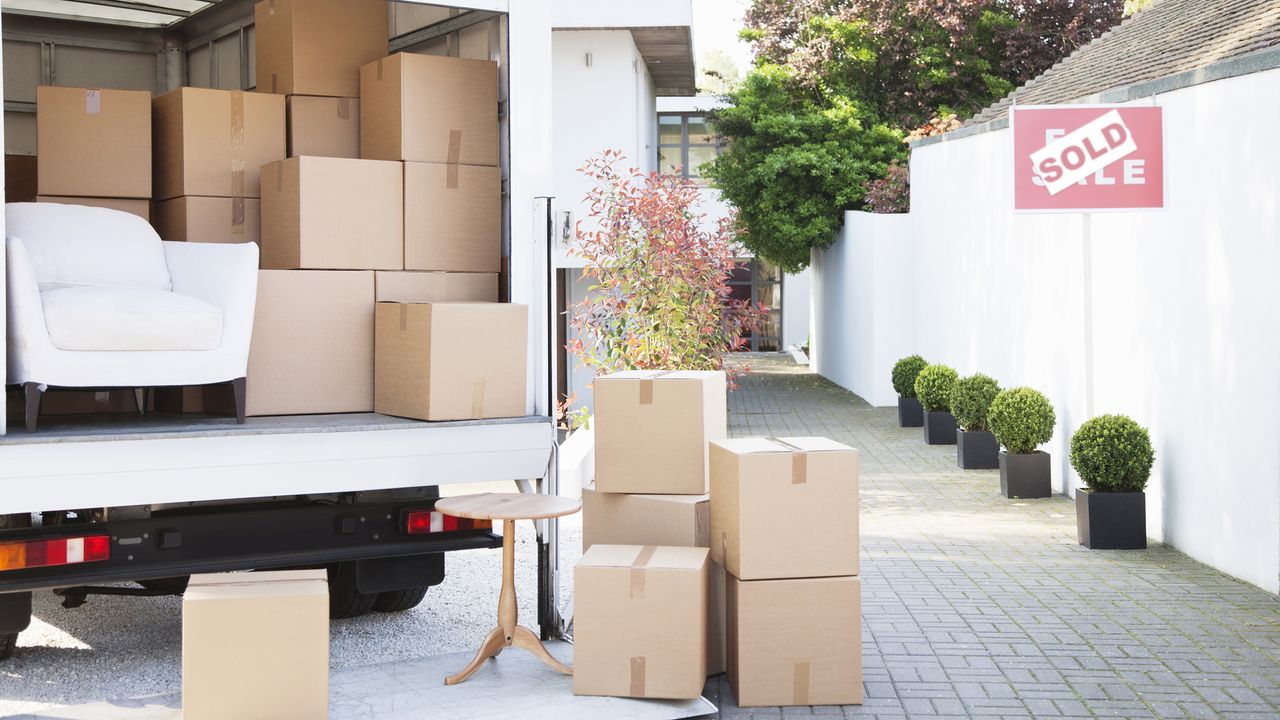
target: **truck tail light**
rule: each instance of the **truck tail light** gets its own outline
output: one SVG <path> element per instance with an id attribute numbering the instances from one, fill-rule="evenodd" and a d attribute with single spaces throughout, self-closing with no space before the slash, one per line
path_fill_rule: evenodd
<path id="1" fill-rule="evenodd" d="M 57 566 L 107 560 L 110 555 L 110 544 L 108 535 L 87 536 L 0 543 L 0 571 Z"/>
<path id="2" fill-rule="evenodd" d="M 412 511 L 406 513 L 406 532 L 411 535 L 470 530 L 487 530 L 492 528 L 492 521 L 458 518 L 434 511 L 428 510 Z"/>

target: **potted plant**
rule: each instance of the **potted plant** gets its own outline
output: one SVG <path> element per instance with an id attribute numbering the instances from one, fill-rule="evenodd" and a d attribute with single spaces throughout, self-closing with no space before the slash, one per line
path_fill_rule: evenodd
<path id="1" fill-rule="evenodd" d="M 950 408 L 960 428 L 957 438 L 957 464 L 963 469 L 997 469 L 999 448 L 994 435 L 987 427 L 987 418 L 990 405 L 1000 390 L 998 382 L 982 373 L 958 379 L 953 385 L 950 396 Z"/>
<path id="2" fill-rule="evenodd" d="M 930 445 L 945 445 L 956 444 L 956 421 L 950 410 L 950 395 L 952 386 L 957 378 L 956 370 L 944 365 L 928 365 L 917 375 L 914 386 L 915 391 L 924 411 L 923 421 L 925 442 Z"/>
<path id="3" fill-rule="evenodd" d="M 923 410 L 915 391 L 915 381 L 918 374 L 929 364 L 919 355 L 912 355 L 903 358 L 896 362 L 892 371 L 892 384 L 898 395 L 898 418 L 900 427 L 919 427 L 923 425 Z"/>
<path id="4" fill-rule="evenodd" d="M 1076 512 L 1079 543 L 1091 549 L 1142 549 L 1147 547 L 1144 489 L 1149 478 L 1155 454 L 1147 430 L 1128 417 L 1121 415 L 1103 415 L 1086 421 L 1073 435 L 1070 445 L 1070 462 L 1087 486 L 1076 493 Z"/>
<path id="5" fill-rule="evenodd" d="M 993 400 L 988 413 L 988 423 L 997 441 L 1005 449 L 999 453 L 1001 493 L 1010 498 L 1046 498 L 1051 496 L 1052 489 L 1049 454 L 1036 449 L 1052 437 L 1056 416 L 1051 404 L 1040 392 L 1028 387 L 1019 387 L 999 392 Z"/>

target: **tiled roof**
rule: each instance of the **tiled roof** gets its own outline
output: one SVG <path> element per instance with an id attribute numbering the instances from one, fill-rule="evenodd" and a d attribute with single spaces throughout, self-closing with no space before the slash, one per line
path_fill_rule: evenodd
<path id="1" fill-rule="evenodd" d="M 966 127 L 985 123 L 1003 117 L 1014 100 L 1019 104 L 1050 104 L 1077 101 L 1105 91 L 1190 71 L 1280 45 L 1280 0 L 1156 0 L 1153 5 L 1135 14 L 964 123 Z"/>

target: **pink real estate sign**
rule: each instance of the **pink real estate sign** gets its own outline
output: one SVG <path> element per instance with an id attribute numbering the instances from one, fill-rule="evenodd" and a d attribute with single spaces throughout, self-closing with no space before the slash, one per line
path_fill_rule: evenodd
<path id="1" fill-rule="evenodd" d="M 1033 212 L 1086 212 L 1098 210 L 1158 209 L 1164 206 L 1162 108 L 1157 106 L 1077 105 L 1043 105 L 1039 106 L 1014 106 L 1011 110 L 1011 123 L 1014 139 L 1014 210 Z"/>

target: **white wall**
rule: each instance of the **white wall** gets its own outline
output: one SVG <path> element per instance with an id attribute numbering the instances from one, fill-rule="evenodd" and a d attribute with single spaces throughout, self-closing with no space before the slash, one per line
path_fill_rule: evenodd
<path id="1" fill-rule="evenodd" d="M 1255 119 L 1280 116 L 1280 69 L 1180 89 L 1154 98 L 1165 110 L 1166 210 L 1155 212 L 1097 213 L 1086 222 L 1080 215 L 1014 215 L 1011 211 L 1011 137 L 1006 129 L 915 148 L 912 158 L 912 211 L 908 217 L 915 258 L 901 281 L 916 283 L 912 348 L 931 361 L 952 364 L 963 374 L 984 371 L 1008 386 L 1026 384 L 1046 392 L 1058 411 L 1058 432 L 1049 444 L 1057 489 L 1071 492 L 1078 483 L 1067 462 L 1066 439 L 1090 414 L 1125 413 L 1150 429 L 1157 458 L 1147 498 L 1148 533 L 1211 565 L 1276 593 L 1280 589 L 1280 376 L 1275 372 L 1280 351 L 1280 282 L 1280 180 L 1273 163 L 1280 157 L 1280 137 Z M 865 335 L 866 296 L 848 288 L 853 304 L 847 319 L 848 333 Z M 867 346 L 853 346 L 842 356 L 822 356 L 825 368 L 862 362 Z M 823 259 L 822 286 L 839 274 L 837 251 Z M 844 238 L 867 231 L 865 217 L 852 218 Z M 1085 263 L 1085 232 L 1091 235 L 1091 262 Z M 1093 352 L 1087 359 L 1087 327 L 1090 323 Z M 1085 312 L 1086 288 L 1092 295 L 1092 314 Z M 833 330 L 824 322 L 818 347 Z"/>
<path id="2" fill-rule="evenodd" d="M 783 312 L 782 345 L 783 349 L 792 346 L 803 346 L 809 342 L 811 331 L 810 315 L 811 303 L 812 272 L 809 267 L 794 275 L 784 275 L 782 304 Z"/>

